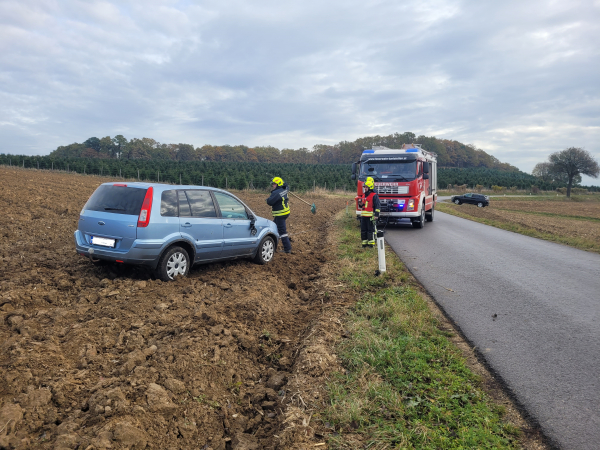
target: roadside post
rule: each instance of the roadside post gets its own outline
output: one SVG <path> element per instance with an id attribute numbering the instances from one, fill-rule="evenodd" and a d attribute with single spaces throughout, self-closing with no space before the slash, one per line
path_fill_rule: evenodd
<path id="1" fill-rule="evenodd" d="M 379 267 L 377 271 L 376 269 L 375 275 L 378 276 L 386 271 L 385 247 L 384 234 L 383 230 L 377 230 L 377 241 L 378 259 Z"/>

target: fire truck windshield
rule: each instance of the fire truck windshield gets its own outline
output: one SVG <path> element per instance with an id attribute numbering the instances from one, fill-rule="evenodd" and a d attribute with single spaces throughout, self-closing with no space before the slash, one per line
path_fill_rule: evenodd
<path id="1" fill-rule="evenodd" d="M 370 176 L 375 179 L 391 181 L 413 181 L 416 177 L 416 169 L 417 165 L 415 160 L 409 161 L 370 161 L 368 160 L 361 163 L 360 180 Z"/>

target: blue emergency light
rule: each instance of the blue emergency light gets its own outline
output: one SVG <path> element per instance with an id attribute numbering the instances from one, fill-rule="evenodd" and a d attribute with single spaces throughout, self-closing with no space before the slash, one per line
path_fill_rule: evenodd
<path id="1" fill-rule="evenodd" d="M 420 150 L 417 148 L 413 148 L 409 149 L 406 149 L 406 152 L 417 152 Z"/>
<path id="2" fill-rule="evenodd" d="M 373 153 L 376 151 L 372 149 L 368 149 L 370 150 L 364 150 L 363 153 Z"/>

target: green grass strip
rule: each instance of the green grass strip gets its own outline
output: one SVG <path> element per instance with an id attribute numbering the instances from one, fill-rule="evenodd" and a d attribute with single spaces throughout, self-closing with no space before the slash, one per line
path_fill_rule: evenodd
<path id="1" fill-rule="evenodd" d="M 341 240 L 338 251 L 342 269 L 341 278 L 361 292 L 361 298 L 349 314 L 346 326 L 350 336 L 339 345 L 338 351 L 347 373 L 337 375 L 328 385 L 330 402 L 322 417 L 323 422 L 336 431 L 329 436 L 330 448 L 359 448 L 368 448 L 449 449 L 518 448 L 518 429 L 502 421 L 502 408 L 496 407 L 481 389 L 478 377 L 469 370 L 461 353 L 448 339 L 448 332 L 441 331 L 426 302 L 415 288 L 408 285 L 409 276 L 403 264 L 390 252 L 387 258 L 387 272 L 378 278 L 373 275 L 377 266 L 377 249 L 360 249 L 360 239 L 355 219 L 344 218 L 338 223 L 342 229 Z"/>

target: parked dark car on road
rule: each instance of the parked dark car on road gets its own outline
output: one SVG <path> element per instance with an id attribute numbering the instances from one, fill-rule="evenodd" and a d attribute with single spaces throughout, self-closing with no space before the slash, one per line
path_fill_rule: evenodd
<path id="1" fill-rule="evenodd" d="M 473 204 L 479 206 L 477 207 L 482 207 L 489 206 L 489 197 L 481 194 L 471 193 L 467 193 L 460 195 L 452 196 L 451 201 L 456 204 L 459 205 L 463 203 Z"/>

